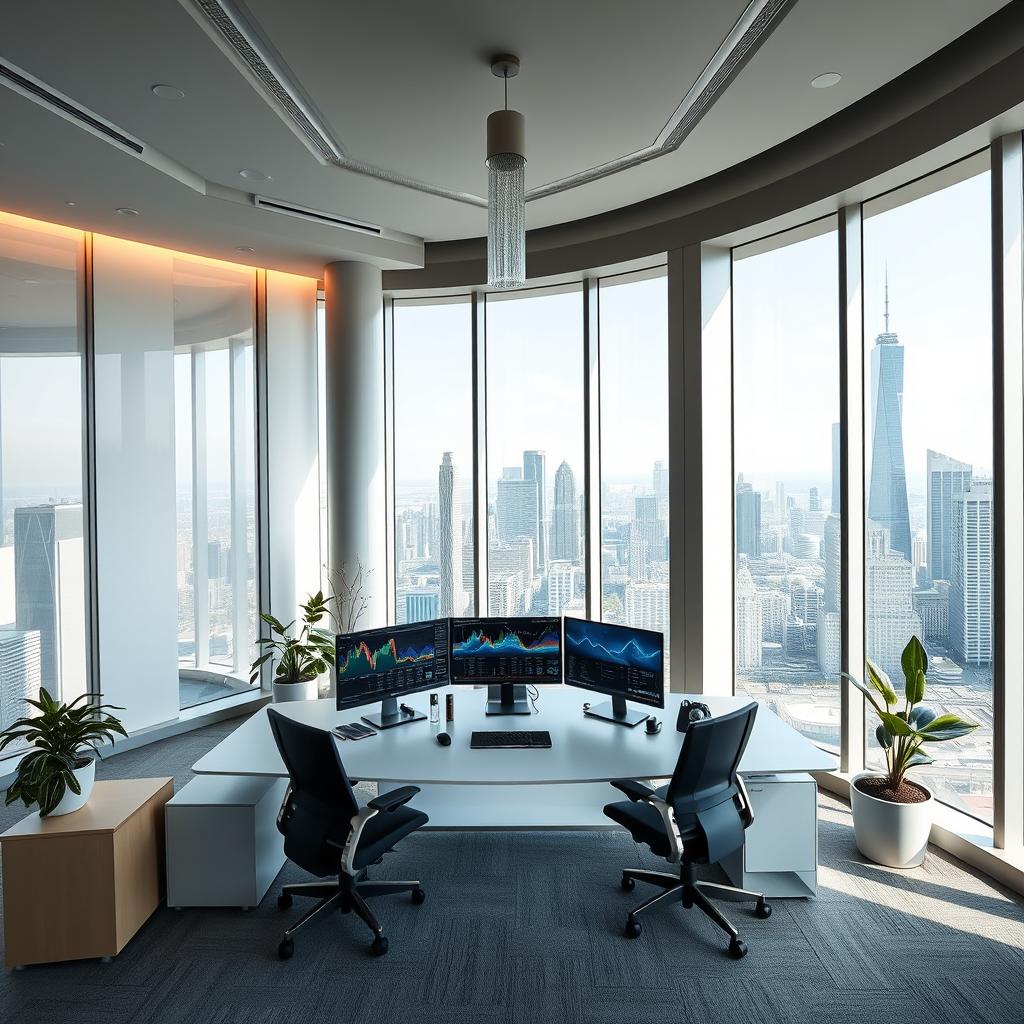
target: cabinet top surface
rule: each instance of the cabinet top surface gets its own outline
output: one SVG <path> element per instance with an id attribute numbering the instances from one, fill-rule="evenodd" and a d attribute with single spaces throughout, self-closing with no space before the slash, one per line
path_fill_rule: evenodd
<path id="1" fill-rule="evenodd" d="M 51 836 L 114 832 L 137 811 L 166 788 L 173 790 L 173 779 L 168 777 L 142 779 L 97 781 L 88 802 L 83 808 L 66 815 L 41 818 L 37 812 L 31 813 L 0 836 L 0 841 Z"/>

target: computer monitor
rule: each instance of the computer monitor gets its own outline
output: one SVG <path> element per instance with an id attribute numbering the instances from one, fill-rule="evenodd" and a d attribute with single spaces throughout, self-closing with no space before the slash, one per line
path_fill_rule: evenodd
<path id="1" fill-rule="evenodd" d="M 565 677 L 566 684 L 612 696 L 612 701 L 593 706 L 585 712 L 588 716 L 634 726 L 645 720 L 647 715 L 627 708 L 627 700 L 658 708 L 664 708 L 663 634 L 657 632 L 620 625 L 566 617 L 564 623 Z"/>
<path id="2" fill-rule="evenodd" d="M 446 685 L 449 678 L 448 619 L 427 621 L 337 635 L 336 640 L 336 698 L 338 711 L 382 701 L 381 713 L 362 715 L 363 720 L 378 728 L 387 728 L 427 717 L 418 712 L 405 712 L 399 707 L 397 698 L 415 692 Z"/>
<path id="3" fill-rule="evenodd" d="M 489 684 L 486 714 L 530 714 L 526 684 L 561 683 L 561 625 L 558 617 L 457 618 L 450 621 L 450 677 L 453 684 Z"/>

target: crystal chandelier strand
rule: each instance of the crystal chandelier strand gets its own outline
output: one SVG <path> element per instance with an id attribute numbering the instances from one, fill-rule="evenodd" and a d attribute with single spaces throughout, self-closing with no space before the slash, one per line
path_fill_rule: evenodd
<path id="1" fill-rule="evenodd" d="M 488 283 L 491 287 L 503 289 L 522 287 L 526 280 L 525 235 L 525 158 L 516 152 L 491 155 L 488 164 Z"/>

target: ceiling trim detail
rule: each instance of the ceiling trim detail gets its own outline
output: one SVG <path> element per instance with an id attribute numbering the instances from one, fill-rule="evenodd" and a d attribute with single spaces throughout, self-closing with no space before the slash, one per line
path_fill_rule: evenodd
<path id="1" fill-rule="evenodd" d="M 241 0 L 179 0 L 202 28 L 319 162 L 429 194 L 482 208 L 488 204 L 482 196 L 431 183 L 361 161 L 347 153 L 293 73 Z M 545 198 L 592 182 L 676 151 L 798 0 L 751 0 L 655 140 L 646 147 L 526 191 L 526 201 Z"/>

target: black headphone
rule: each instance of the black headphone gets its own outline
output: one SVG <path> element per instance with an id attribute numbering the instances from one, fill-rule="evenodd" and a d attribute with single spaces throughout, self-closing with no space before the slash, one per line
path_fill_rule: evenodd
<path id="1" fill-rule="evenodd" d="M 676 726 L 678 732 L 685 732 L 690 724 L 705 720 L 711 717 L 710 709 L 705 703 L 685 700 L 680 704 Z"/>

